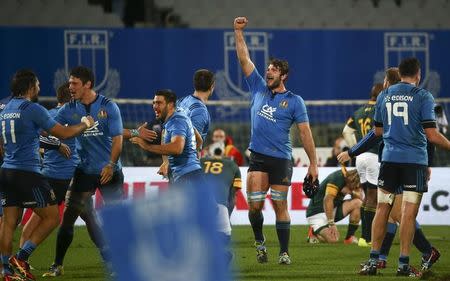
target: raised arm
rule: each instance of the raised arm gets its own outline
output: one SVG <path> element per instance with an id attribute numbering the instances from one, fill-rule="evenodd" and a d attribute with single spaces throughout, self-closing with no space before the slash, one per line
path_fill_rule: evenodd
<path id="1" fill-rule="evenodd" d="M 243 30 L 246 26 L 248 22 L 247 18 L 243 17 L 238 17 L 234 19 L 235 42 L 236 46 L 236 50 L 239 62 L 242 68 L 244 74 L 247 78 L 252 72 L 256 68 L 250 58 L 249 53 L 244 37 Z"/>

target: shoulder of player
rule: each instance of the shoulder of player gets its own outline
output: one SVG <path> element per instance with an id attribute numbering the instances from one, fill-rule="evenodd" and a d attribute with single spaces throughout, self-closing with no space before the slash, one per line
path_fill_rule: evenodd
<path id="1" fill-rule="evenodd" d="M 30 110 L 35 111 L 35 110 L 48 112 L 46 108 L 45 108 L 41 105 L 37 103 L 26 100 L 25 100 L 19 105 L 18 109 L 22 111 L 25 111 Z"/>
<path id="2" fill-rule="evenodd" d="M 99 93 L 98 101 L 101 108 L 105 108 L 107 110 L 115 109 L 117 108 L 118 110 L 118 105 L 112 100 L 111 99 L 104 96 L 100 94 Z"/>

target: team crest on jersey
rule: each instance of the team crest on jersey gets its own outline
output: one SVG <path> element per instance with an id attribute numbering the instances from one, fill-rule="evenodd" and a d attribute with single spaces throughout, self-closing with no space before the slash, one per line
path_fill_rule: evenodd
<path id="1" fill-rule="evenodd" d="M 286 108 L 288 107 L 288 101 L 284 100 L 282 101 L 281 101 L 279 105 L 280 107 L 285 109 Z"/>
<path id="2" fill-rule="evenodd" d="M 98 112 L 97 117 L 100 119 L 105 119 L 107 118 L 107 114 L 106 110 L 102 109 Z"/>
<path id="3" fill-rule="evenodd" d="M 50 192 L 51 200 L 53 200 L 51 201 L 56 200 L 56 197 L 54 192 L 51 188 Z"/>

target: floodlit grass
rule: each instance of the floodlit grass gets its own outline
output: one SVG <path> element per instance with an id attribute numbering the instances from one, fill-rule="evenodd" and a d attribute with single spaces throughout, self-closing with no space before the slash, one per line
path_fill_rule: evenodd
<path id="1" fill-rule="evenodd" d="M 398 235 L 392 248 L 388 263 L 388 268 L 381 271 L 383 276 L 375 277 L 366 277 L 357 275 L 360 263 L 368 258 L 369 249 L 359 247 L 355 245 L 345 245 L 341 242 L 333 245 L 321 244 L 306 244 L 307 226 L 292 226 L 291 233 L 290 253 L 292 260 L 292 264 L 288 266 L 277 265 L 278 257 L 278 243 L 274 226 L 268 226 L 263 229 L 266 236 L 269 255 L 269 262 L 265 264 L 257 264 L 255 256 L 255 250 L 253 246 L 253 236 L 250 226 L 234 226 L 233 231 L 233 242 L 235 253 L 235 268 L 234 275 L 236 280 L 271 280 L 275 281 L 290 280 L 331 280 L 335 281 L 348 280 L 411 280 L 410 278 L 399 278 L 395 276 L 395 272 L 399 250 Z M 102 262 L 97 250 L 89 238 L 85 227 L 76 227 L 74 240 L 65 260 L 65 276 L 50 280 L 86 280 L 93 281 L 106 279 Z M 450 226 L 423 226 L 424 232 L 434 246 L 441 251 L 441 260 L 433 266 L 431 275 L 427 280 L 450 280 Z M 53 261 L 56 234 L 56 230 L 36 251 L 31 258 L 31 264 L 35 268 L 33 272 L 39 280 L 43 280 L 42 275 Z M 413 249 L 411 259 L 411 265 L 418 266 L 420 262 L 420 256 L 417 250 Z M 339 227 L 342 237 L 345 233 L 345 227 Z M 17 245 L 17 236 L 14 243 Z"/>

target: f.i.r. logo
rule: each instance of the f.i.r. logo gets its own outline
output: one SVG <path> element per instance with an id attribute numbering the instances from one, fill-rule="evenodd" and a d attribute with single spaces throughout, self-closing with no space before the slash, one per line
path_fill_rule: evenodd
<path id="1" fill-rule="evenodd" d="M 423 32 L 388 32 L 384 34 L 384 69 L 391 67 L 397 67 L 404 58 L 410 57 L 414 57 L 418 58 L 422 65 L 421 74 L 422 79 L 421 80 L 420 87 L 425 88 L 431 92 L 434 96 L 438 96 L 441 87 L 439 74 L 431 69 L 430 62 L 430 56 L 432 55 L 430 52 L 430 34 Z M 375 80 L 377 80 L 377 76 L 382 83 L 381 77 L 384 77 L 384 72 L 379 71 L 376 75 Z"/>
<path id="2" fill-rule="evenodd" d="M 54 86 L 56 88 L 67 80 L 69 76 L 70 70 L 74 67 L 82 65 L 91 69 L 95 76 L 95 83 L 94 90 L 99 91 L 103 94 L 109 97 L 116 97 L 120 89 L 120 76 L 118 71 L 110 67 L 109 54 L 109 35 L 107 30 L 64 30 L 64 69 L 58 69 L 55 74 Z"/>

